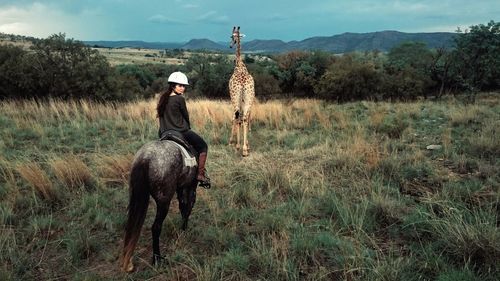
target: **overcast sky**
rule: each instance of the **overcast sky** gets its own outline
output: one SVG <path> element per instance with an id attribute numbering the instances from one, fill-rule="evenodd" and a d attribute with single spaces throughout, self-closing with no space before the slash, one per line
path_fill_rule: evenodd
<path id="1" fill-rule="evenodd" d="M 43 38 L 55 33 L 66 33 L 67 37 L 79 40 L 140 40 L 154 42 L 185 42 L 191 39 L 207 38 L 216 41 L 228 41 L 233 25 L 240 25 L 246 41 L 257 39 L 279 39 L 284 41 L 301 40 L 315 36 L 330 36 L 347 32 L 360 33 L 387 30 L 396 30 L 404 32 L 454 32 L 459 26 L 463 29 L 472 25 L 485 24 L 491 20 L 500 21 L 500 0 L 387 0 L 383 1 L 369 0 L 307 0 L 303 1 L 287 0 L 104 0 L 0 0 L 0 32 L 26 35 Z"/>

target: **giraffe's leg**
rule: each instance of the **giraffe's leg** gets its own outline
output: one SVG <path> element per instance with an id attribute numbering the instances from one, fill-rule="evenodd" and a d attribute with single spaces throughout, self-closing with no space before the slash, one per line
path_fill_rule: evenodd
<path id="1" fill-rule="evenodd" d="M 247 151 L 250 151 L 251 150 L 248 140 L 248 132 L 252 131 L 251 130 L 251 125 L 252 121 L 251 119 L 251 115 L 249 112 L 247 120 L 248 126 L 247 134 L 245 134 L 246 143 L 247 149 Z"/>
<path id="2" fill-rule="evenodd" d="M 229 141 L 229 145 L 231 146 L 235 144 L 235 139 L 236 131 L 237 121 L 238 121 L 237 119 L 233 119 L 232 122 L 232 126 L 231 133 Z"/>
<path id="3" fill-rule="evenodd" d="M 248 120 L 247 118 L 248 122 L 248 131 L 251 131 L 251 124 L 252 122 L 251 113 L 248 114 Z"/>
<path id="4" fill-rule="evenodd" d="M 242 156 L 248 156 L 249 154 L 249 150 L 247 137 L 248 125 L 248 119 L 245 118 L 243 121 L 243 141 Z"/>
<path id="5" fill-rule="evenodd" d="M 241 121 L 237 120 L 236 133 L 236 140 L 237 138 L 236 149 L 239 150 L 240 148 L 240 135 Z"/>

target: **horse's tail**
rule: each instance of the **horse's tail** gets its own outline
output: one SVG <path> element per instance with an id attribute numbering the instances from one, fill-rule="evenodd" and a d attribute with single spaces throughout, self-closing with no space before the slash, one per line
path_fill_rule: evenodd
<path id="1" fill-rule="evenodd" d="M 132 255 L 140 235 L 141 230 L 146 216 L 149 202 L 150 190 L 150 183 L 148 175 L 149 171 L 149 163 L 145 161 L 140 161 L 133 165 L 130 176 L 129 189 L 130 195 L 128 209 L 128 217 L 125 229 L 125 233 L 122 258 L 122 269 L 128 272 L 133 271 L 133 266 L 131 260 Z"/>

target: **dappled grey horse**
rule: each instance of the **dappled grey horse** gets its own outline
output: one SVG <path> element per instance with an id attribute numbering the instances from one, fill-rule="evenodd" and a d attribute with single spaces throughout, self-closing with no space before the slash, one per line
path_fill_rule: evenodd
<path id="1" fill-rule="evenodd" d="M 136 154 L 132 165 L 129 184 L 130 194 L 128 210 L 128 217 L 126 225 L 121 265 L 123 270 L 129 272 L 133 271 L 132 255 L 140 235 L 141 229 L 145 219 L 149 202 L 150 194 L 156 202 L 157 212 L 152 228 L 153 258 L 153 264 L 157 263 L 161 258 L 159 244 L 159 238 L 163 222 L 167 214 L 172 197 L 176 192 L 183 221 L 182 226 L 183 231 L 187 227 L 188 219 L 196 199 L 197 182 L 196 177 L 197 166 L 189 167 L 184 164 L 181 149 L 171 141 L 154 141 L 144 145 Z"/>

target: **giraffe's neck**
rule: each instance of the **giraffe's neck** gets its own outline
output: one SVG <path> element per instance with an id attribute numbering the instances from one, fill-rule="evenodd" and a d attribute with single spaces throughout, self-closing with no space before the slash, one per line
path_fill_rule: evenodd
<path id="1" fill-rule="evenodd" d="M 235 62 L 236 62 L 235 68 L 235 72 L 247 72 L 246 66 L 245 65 L 241 57 L 241 47 L 239 39 L 237 42 L 236 54 L 236 58 Z"/>
<path id="2" fill-rule="evenodd" d="M 237 43 L 236 56 L 236 60 L 237 62 L 241 60 L 241 48 L 240 41 L 238 38 Z"/>
<path id="3" fill-rule="evenodd" d="M 246 72 L 244 73 L 248 72 L 248 71 L 245 64 L 244 63 L 241 59 L 242 58 L 237 58 L 236 61 L 235 69 L 234 72 Z"/>

